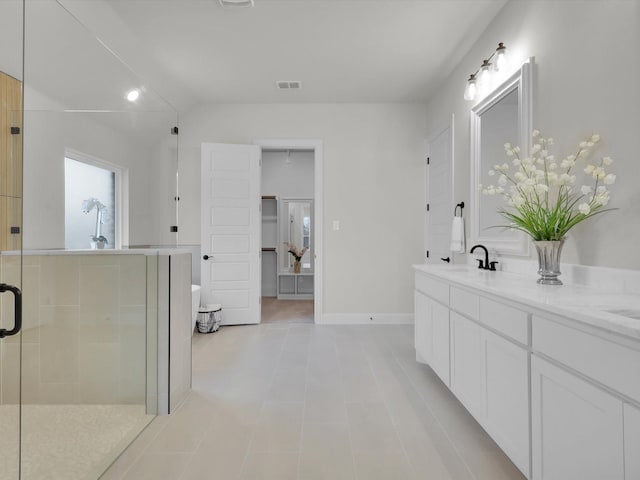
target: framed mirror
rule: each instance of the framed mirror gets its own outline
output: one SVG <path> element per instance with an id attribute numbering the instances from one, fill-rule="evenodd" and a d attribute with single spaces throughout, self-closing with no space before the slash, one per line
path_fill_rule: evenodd
<path id="1" fill-rule="evenodd" d="M 521 148 L 521 152 L 529 152 L 532 127 L 532 79 L 533 57 L 522 65 L 520 69 L 502 83 L 471 109 L 471 140 L 470 144 L 471 156 L 471 240 L 474 245 L 480 243 L 500 254 L 519 255 L 529 255 L 529 238 L 523 233 L 516 230 L 499 228 L 507 222 L 497 211 L 507 206 L 500 195 L 489 196 L 482 193 L 480 185 L 496 184 L 497 177 L 488 175 L 495 164 L 510 163 L 512 159 L 505 154 L 504 144 L 508 142 Z"/>
<path id="2" fill-rule="evenodd" d="M 302 267 L 302 271 L 309 272 L 313 272 L 313 260 L 314 244 L 313 237 L 314 233 L 313 218 L 313 199 L 282 199 L 280 209 L 280 225 L 282 242 L 287 242 L 293 244 L 300 250 L 304 248 L 307 249 L 301 259 Z M 281 271 L 290 271 L 293 267 L 293 257 L 287 250 L 286 245 L 281 244 L 282 249 L 281 262 Z"/>

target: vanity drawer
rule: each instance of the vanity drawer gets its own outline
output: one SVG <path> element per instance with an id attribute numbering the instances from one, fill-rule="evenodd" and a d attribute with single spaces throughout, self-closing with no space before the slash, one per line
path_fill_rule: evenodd
<path id="1" fill-rule="evenodd" d="M 479 316 L 480 322 L 512 339 L 525 345 L 529 345 L 528 324 L 528 314 L 524 311 L 481 297 L 479 305 Z"/>
<path id="2" fill-rule="evenodd" d="M 479 296 L 462 289 L 455 287 L 451 287 L 450 297 L 451 299 L 451 308 L 459 313 L 463 314 L 475 320 L 479 320 Z"/>
<path id="3" fill-rule="evenodd" d="M 532 349 L 544 354 L 615 390 L 640 402 L 640 355 L 640 351 L 629 347 L 561 324 L 542 317 L 532 316 Z"/>
<path id="4" fill-rule="evenodd" d="M 445 305 L 449 306 L 449 285 L 441 281 L 436 280 L 426 275 L 416 272 L 415 277 L 415 289 Z"/>

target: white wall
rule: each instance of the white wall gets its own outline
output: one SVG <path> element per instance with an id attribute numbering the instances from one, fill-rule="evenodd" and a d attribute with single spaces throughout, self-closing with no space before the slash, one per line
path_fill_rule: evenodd
<path id="1" fill-rule="evenodd" d="M 132 130 L 130 135 L 117 131 L 90 114 L 76 113 L 64 113 L 56 109 L 48 110 L 32 109 L 40 100 L 34 101 L 29 90 L 25 90 L 25 100 L 24 133 L 24 249 L 65 248 L 65 220 L 64 165 L 65 149 L 71 149 L 129 169 L 129 245 L 154 245 L 166 243 L 161 235 L 169 231 L 168 215 L 170 204 L 161 205 L 161 201 L 173 199 L 175 188 L 175 146 L 172 153 L 167 145 L 136 139 L 136 129 Z M 167 123 L 166 136 L 171 140 Z M 106 113 L 105 117 L 120 115 Z"/>
<path id="2" fill-rule="evenodd" d="M 261 183 L 263 195 L 275 195 L 279 198 L 314 198 L 314 153 L 309 151 L 290 151 L 288 157 L 285 151 L 263 151 L 262 156 L 262 174 Z M 287 164 L 287 156 L 289 161 Z"/>
<path id="3" fill-rule="evenodd" d="M 555 152 L 561 155 L 571 154 L 580 140 L 594 132 L 600 133 L 603 140 L 596 156 L 610 155 L 615 161 L 613 168 L 619 179 L 612 188 L 612 206 L 620 209 L 587 221 L 573 229 L 563 252 L 563 261 L 579 264 L 639 269 L 640 253 L 638 246 L 640 235 L 640 191 L 637 187 L 637 180 L 640 176 L 638 121 L 640 117 L 640 96 L 638 85 L 640 74 L 640 2 L 625 0 L 596 0 L 586 2 L 564 1 L 527 2 L 511 0 L 498 15 L 427 106 L 427 131 L 434 131 L 454 112 L 456 116 L 455 147 L 456 174 L 454 198 L 466 201 L 470 198 L 469 165 L 469 113 L 472 103 L 462 100 L 466 80 L 501 40 L 508 46 L 511 58 L 521 61 L 530 56 L 535 56 L 533 112 L 533 126 L 556 140 Z"/>
<path id="4" fill-rule="evenodd" d="M 322 139 L 324 156 L 324 199 L 323 310 L 325 314 L 384 314 L 409 313 L 413 311 L 413 280 L 411 264 L 421 262 L 423 220 L 422 215 L 423 168 L 425 121 L 424 105 L 358 104 L 262 104 L 258 105 L 206 105 L 181 115 L 180 146 L 180 207 L 181 243 L 200 243 L 200 146 L 201 142 L 252 143 L 255 139 L 276 138 Z M 332 220 L 340 220 L 340 231 L 332 231 Z"/>

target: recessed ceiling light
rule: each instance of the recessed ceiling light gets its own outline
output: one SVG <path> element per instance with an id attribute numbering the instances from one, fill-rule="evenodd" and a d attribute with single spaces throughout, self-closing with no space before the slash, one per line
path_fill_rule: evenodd
<path id="1" fill-rule="evenodd" d="M 127 93 L 127 97 L 125 98 L 131 102 L 133 102 L 139 98 L 140 92 L 138 89 L 133 89 Z"/>
<path id="2" fill-rule="evenodd" d="M 253 7 L 254 5 L 254 0 L 219 0 L 220 5 L 223 7 L 228 8 L 249 7 Z"/>

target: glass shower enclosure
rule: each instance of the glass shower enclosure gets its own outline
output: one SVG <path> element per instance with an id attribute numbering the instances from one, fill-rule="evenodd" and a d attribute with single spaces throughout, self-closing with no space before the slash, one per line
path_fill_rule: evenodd
<path id="1" fill-rule="evenodd" d="M 176 246 L 177 150 L 177 112 L 98 38 L 74 8 L 83 3 L 63 0 L 1 0 L 0 9 L 0 255 L 0 480 L 96 479 L 154 417 L 157 411 L 156 387 L 157 327 L 154 323 L 153 263 L 148 246 Z M 112 187 L 100 190 L 89 176 L 73 177 L 65 168 L 65 157 L 113 172 Z M 79 219 L 88 218 L 87 226 L 72 225 L 81 240 L 75 250 L 66 248 L 69 212 Z M 88 188 L 77 198 L 66 196 L 72 181 Z M 133 90 L 139 95 L 135 102 L 127 98 Z M 109 210 L 101 213 L 99 205 L 110 203 Z M 111 242 L 98 241 L 105 231 Z"/>

